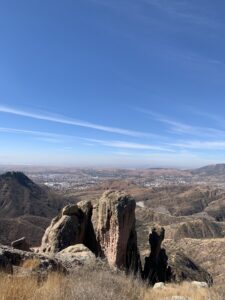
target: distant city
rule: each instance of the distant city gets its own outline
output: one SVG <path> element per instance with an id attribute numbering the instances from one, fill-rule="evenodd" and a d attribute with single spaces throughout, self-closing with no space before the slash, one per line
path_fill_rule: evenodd
<path id="1" fill-rule="evenodd" d="M 62 192 L 69 191 L 73 192 L 86 190 L 96 186 L 108 180 L 126 180 L 140 187 L 146 187 L 146 188 L 178 185 L 182 185 L 184 186 L 196 184 L 203 185 L 212 185 L 220 187 L 225 187 L 225 173 L 219 174 L 209 174 L 196 171 L 202 169 L 197 169 L 193 171 L 188 170 L 168 169 L 158 168 L 160 169 L 90 169 L 70 168 L 36 167 L 28 166 L 30 167 L 16 166 L 0 166 L 0 173 L 13 170 L 19 170 L 24 172 L 35 182 L 41 185 L 44 185 L 56 191 Z"/>

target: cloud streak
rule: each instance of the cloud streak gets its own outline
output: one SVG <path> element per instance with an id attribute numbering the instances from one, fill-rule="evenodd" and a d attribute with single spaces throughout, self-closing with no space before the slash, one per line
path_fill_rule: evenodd
<path id="1" fill-rule="evenodd" d="M 66 136 L 62 135 L 46 132 L 38 131 L 28 130 L 12 128 L 4 127 L 0 127 L 0 132 L 4 133 L 21 134 L 25 134 L 35 136 L 41 137 L 52 138 L 64 137 Z"/>
<path id="2" fill-rule="evenodd" d="M 87 141 L 96 143 L 100 145 L 109 147 L 125 149 L 147 150 L 153 150 L 167 152 L 173 152 L 173 150 L 167 147 L 154 145 L 145 144 L 128 142 L 124 141 L 116 140 L 108 140 L 90 139 L 86 139 Z"/>
<path id="3" fill-rule="evenodd" d="M 191 3 L 191 1 L 181 0 L 169 0 L 171 1 L 163 0 L 142 0 L 142 2 L 152 7 L 154 7 L 164 12 L 170 16 L 173 17 L 181 19 L 184 23 L 184 21 L 192 24 L 208 26 L 213 27 L 217 26 L 217 24 L 212 17 L 212 15 L 209 15 L 207 10 L 203 10 L 202 6 L 199 6 L 197 2 L 196 1 Z"/>
<path id="4" fill-rule="evenodd" d="M 154 120 L 161 123 L 166 124 L 164 125 L 169 125 L 169 131 L 173 133 L 181 134 L 185 134 L 191 136 L 196 136 L 200 138 L 205 137 L 211 138 L 215 138 L 215 136 L 218 138 L 225 138 L 225 131 L 219 129 L 207 127 L 194 126 L 194 125 L 187 124 L 171 119 L 168 117 L 161 114 L 159 114 L 150 110 L 145 109 L 141 108 L 135 108 L 135 110 L 145 114 L 149 116 Z"/>
<path id="5" fill-rule="evenodd" d="M 183 149 L 208 150 L 225 150 L 225 141 L 199 141 L 196 140 L 192 141 L 185 141 L 178 143 L 170 144 L 170 146 L 173 146 L 178 147 Z"/>
<path id="6" fill-rule="evenodd" d="M 111 148 L 127 149 L 140 150 L 151 150 L 168 152 L 172 152 L 174 151 L 168 148 L 168 147 L 138 143 L 124 141 L 118 140 L 105 140 L 82 137 L 67 135 L 56 134 L 54 133 L 37 131 L 20 129 L 1 127 L 0 128 L 0 132 L 4 133 L 17 134 L 21 134 L 30 135 L 35 137 L 39 140 L 41 141 L 54 143 L 59 142 L 65 141 L 70 142 L 70 143 L 75 141 L 74 140 L 82 142 L 82 145 L 87 146 L 93 146 L 97 145 L 104 146 Z"/>
<path id="7" fill-rule="evenodd" d="M 113 127 L 101 125 L 89 122 L 70 118 L 60 115 L 55 115 L 46 113 L 42 113 L 30 112 L 25 110 L 21 110 L 14 108 L 1 105 L 0 106 L 0 112 L 2 113 L 6 113 L 15 115 L 20 116 L 46 121 L 58 123 L 69 125 L 82 127 L 101 131 L 123 135 L 135 137 L 159 137 L 156 135 L 152 134 L 138 131 Z"/>

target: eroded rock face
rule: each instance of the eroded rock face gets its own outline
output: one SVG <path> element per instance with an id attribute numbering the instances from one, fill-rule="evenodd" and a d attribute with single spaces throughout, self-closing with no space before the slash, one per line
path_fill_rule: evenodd
<path id="1" fill-rule="evenodd" d="M 165 235 L 165 231 L 164 228 L 153 228 L 152 231 L 149 236 L 150 252 L 150 256 L 145 258 L 145 264 L 143 274 L 143 278 L 147 280 L 150 284 L 154 284 L 157 282 L 163 282 L 170 281 L 171 277 L 171 269 L 168 265 L 168 257 L 167 257 L 165 249 L 161 248 L 161 245 Z"/>
<path id="2" fill-rule="evenodd" d="M 98 247 L 98 252 L 101 257 L 105 257 L 111 267 L 116 267 L 128 270 L 132 270 L 136 272 L 140 266 L 140 260 L 137 245 L 137 237 L 135 227 L 135 207 L 136 205 L 135 200 L 125 193 L 112 191 L 108 191 L 103 194 L 98 203 L 94 208 L 93 213 L 93 221 Z"/>
<path id="3" fill-rule="evenodd" d="M 72 245 L 83 243 L 85 244 L 85 240 L 87 240 L 86 233 L 88 229 L 91 222 L 92 208 L 92 204 L 88 201 L 81 201 L 80 203 L 73 205 L 69 205 L 65 207 L 62 211 L 57 217 L 53 219 L 50 225 L 47 229 L 43 237 L 41 246 L 40 251 L 45 252 L 55 253 L 60 251 Z"/>

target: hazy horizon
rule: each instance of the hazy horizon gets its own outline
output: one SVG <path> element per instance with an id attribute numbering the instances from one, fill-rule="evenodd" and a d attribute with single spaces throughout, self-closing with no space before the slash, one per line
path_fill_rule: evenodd
<path id="1" fill-rule="evenodd" d="M 157 0 L 102 0 L 52 1 L 4 0 L 0 4 L 1 36 L 0 64 L 0 164 L 34 165 L 121 168 L 194 168 L 225 162 L 225 86 L 224 82 L 225 68 L 225 43 L 222 38 L 225 32 L 224 20 L 225 2 L 175 0 L 169 1 Z"/>

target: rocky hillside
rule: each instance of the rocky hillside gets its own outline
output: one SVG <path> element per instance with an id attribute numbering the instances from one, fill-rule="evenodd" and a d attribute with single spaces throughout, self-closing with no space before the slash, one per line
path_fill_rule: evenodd
<path id="1" fill-rule="evenodd" d="M 214 188 L 206 186 L 194 186 L 184 187 L 170 186 L 172 187 L 154 188 L 145 193 L 145 198 L 137 202 L 138 207 L 136 212 L 137 220 L 137 228 L 138 238 L 141 254 L 146 253 L 148 246 L 143 236 L 147 234 L 152 226 L 164 226 L 165 230 L 165 244 L 168 253 L 181 250 L 185 255 L 197 261 L 201 266 L 206 268 L 213 275 L 215 283 L 222 283 L 225 279 L 224 267 L 221 263 L 225 258 L 224 246 L 225 238 L 225 190 L 218 188 Z"/>
<path id="2" fill-rule="evenodd" d="M 165 227 L 165 245 L 169 254 L 171 250 L 178 253 L 175 261 L 189 264 L 186 257 L 196 260 L 192 253 L 201 253 L 203 241 L 212 241 L 204 244 L 205 255 L 197 257 L 197 263 L 213 274 L 215 281 L 225 280 L 224 272 L 215 269 L 213 265 L 220 265 L 220 260 L 225 258 L 225 253 L 220 251 L 220 259 L 216 255 L 212 261 L 208 259 L 207 251 L 212 251 L 212 245 L 222 245 L 225 238 L 225 191 L 221 188 L 202 185 L 156 187 L 150 188 L 137 186 L 134 182 L 119 180 L 113 180 L 81 193 L 81 191 L 71 196 L 70 203 L 76 203 L 80 200 L 84 201 L 91 200 L 92 227 L 88 227 L 89 235 L 93 237 L 89 242 L 79 238 L 76 242 L 83 243 L 89 248 L 91 243 L 94 247 L 93 252 L 97 253 L 100 249 L 104 249 L 104 253 L 111 256 L 107 241 L 103 244 L 96 243 L 96 236 L 103 241 L 108 238 L 106 234 L 109 224 L 113 221 L 110 214 L 105 218 L 100 217 L 106 211 L 111 211 L 113 200 L 99 207 L 98 203 L 102 193 L 105 189 L 122 190 L 132 195 L 132 199 L 136 202 L 136 221 L 137 243 L 140 252 L 142 263 L 144 263 L 144 258 L 149 252 L 148 234 L 154 226 L 161 226 Z M 58 214 L 64 203 L 59 197 L 47 189 L 37 185 L 21 173 L 10 172 L 0 176 L 0 242 L 9 245 L 11 241 L 26 235 L 28 243 L 34 246 L 39 246 L 43 235 L 50 222 L 51 218 Z M 64 212 L 61 218 L 57 217 L 51 226 L 62 226 L 62 231 L 70 225 L 65 220 L 81 219 L 85 217 L 85 212 L 74 216 Z M 50 238 L 55 238 L 51 229 L 51 236 L 45 234 L 46 250 Z M 189 241 L 188 248 L 182 244 L 185 239 Z M 78 229 L 70 227 L 73 233 Z M 93 236 L 93 230 L 99 234 Z M 103 229 L 95 231 L 98 227 Z M 114 236 L 113 241 L 119 237 Z M 179 255 L 180 251 L 184 254 Z"/>
<path id="3" fill-rule="evenodd" d="M 24 174 L 20 172 L 8 172 L 0 176 L 0 243 L 7 244 L 25 234 L 30 243 L 34 245 L 38 245 L 46 227 L 49 223 L 52 217 L 56 215 L 61 208 L 65 205 L 65 202 L 58 196 L 45 187 L 40 187 L 32 181 Z"/>
<path id="4" fill-rule="evenodd" d="M 204 282 L 206 286 L 211 286 L 213 282 L 211 275 L 181 251 L 172 252 L 168 255 L 165 249 L 161 247 L 165 234 L 164 228 L 158 227 L 154 227 L 145 238 L 149 245 L 143 265 L 141 262 L 136 230 L 135 201 L 131 196 L 123 192 L 113 191 L 106 191 L 94 205 L 89 201 L 82 201 L 76 204 L 66 206 L 60 212 L 52 221 L 50 225 L 46 230 L 40 247 L 32 251 L 24 238 L 13 242 L 11 247 L 0 246 L 0 267 L 3 271 L 14 275 L 27 273 L 24 266 L 30 265 L 34 266 L 33 275 L 41 274 L 42 275 L 54 271 L 66 273 L 71 273 L 78 267 L 92 264 L 93 268 L 97 268 L 99 263 L 104 264 L 108 268 L 116 269 L 124 271 L 128 274 L 136 275 L 149 285 L 153 285 L 158 282 L 181 282 L 185 280 L 192 281 L 199 281 Z"/>
<path id="5" fill-rule="evenodd" d="M 57 214 L 62 205 L 60 201 L 59 197 L 48 190 L 47 188 L 39 186 L 32 181 L 24 174 L 20 172 L 8 172 L 0 176 L 0 217 L 14 218 L 19 216 L 30 215 L 38 216 L 47 218 L 52 217 Z"/>

